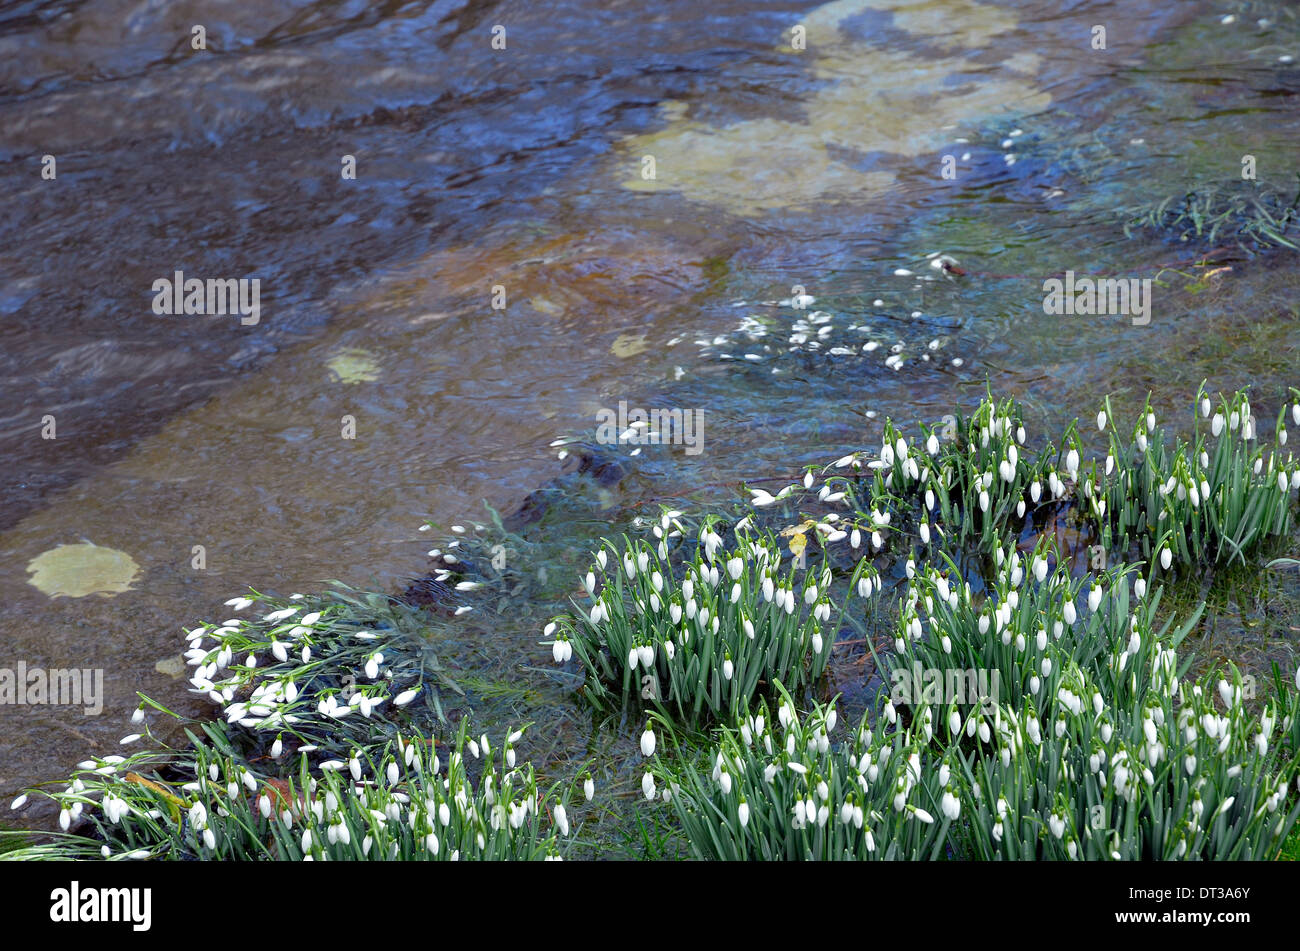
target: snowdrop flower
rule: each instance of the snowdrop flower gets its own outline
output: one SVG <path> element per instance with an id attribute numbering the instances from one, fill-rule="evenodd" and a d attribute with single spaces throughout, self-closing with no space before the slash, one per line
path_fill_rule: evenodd
<path id="1" fill-rule="evenodd" d="M 945 790 L 941 801 L 940 808 L 943 815 L 951 821 L 956 821 L 960 815 L 961 807 L 959 799 L 952 794 L 951 790 Z"/>
<path id="2" fill-rule="evenodd" d="M 1098 585 L 1094 584 L 1090 589 L 1088 597 L 1089 612 L 1096 613 L 1101 601 L 1103 593 L 1102 588 Z"/>
<path id="3" fill-rule="evenodd" d="M 648 757 L 653 756 L 656 745 L 656 737 L 650 725 L 648 724 L 640 739 L 640 746 L 643 756 Z"/>
<path id="4" fill-rule="evenodd" d="M 1218 691 L 1225 706 L 1229 709 L 1235 706 L 1236 699 L 1233 688 L 1225 679 L 1218 682 Z"/>
<path id="5" fill-rule="evenodd" d="M 1100 431 L 1104 431 L 1107 420 L 1106 412 L 1103 410 L 1097 414 L 1097 426 Z"/>
<path id="6" fill-rule="evenodd" d="M 1070 625 L 1074 624 L 1077 618 L 1077 613 L 1074 602 L 1072 599 L 1064 602 L 1062 609 L 1063 618 L 1065 622 Z"/>
<path id="7" fill-rule="evenodd" d="M 653 801 L 655 797 L 656 791 L 653 775 L 648 771 L 643 774 L 642 785 L 642 790 L 645 797 L 648 801 Z"/>
<path id="8" fill-rule="evenodd" d="M 1066 468 L 1072 478 L 1077 475 L 1079 463 L 1079 453 L 1074 449 L 1070 449 L 1067 455 L 1066 462 Z"/>
<path id="9" fill-rule="evenodd" d="M 1040 745 L 1042 740 L 1040 726 L 1036 717 L 1031 714 L 1027 717 L 1026 726 L 1026 731 L 1031 741 L 1036 745 Z"/>
<path id="10" fill-rule="evenodd" d="M 732 679 L 734 672 L 734 664 L 729 656 L 724 660 L 723 669 L 724 678 L 728 681 Z"/>
<path id="11" fill-rule="evenodd" d="M 1054 813 L 1049 817 L 1048 823 L 1050 830 L 1053 836 L 1058 839 L 1062 838 L 1064 833 L 1066 824 L 1064 818 L 1058 814 Z"/>

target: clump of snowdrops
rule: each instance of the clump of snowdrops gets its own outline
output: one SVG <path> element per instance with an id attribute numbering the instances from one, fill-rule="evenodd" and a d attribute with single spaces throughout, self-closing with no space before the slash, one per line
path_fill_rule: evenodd
<path id="1" fill-rule="evenodd" d="M 1295 402 L 1279 410 L 1272 443 L 1261 442 L 1248 395 L 1241 391 L 1222 399 L 1216 412 L 1203 386 L 1194 401 L 1201 414 L 1195 441 L 1170 444 L 1148 401 L 1127 439 L 1122 438 L 1107 399 L 1095 418 L 1100 432 L 1108 432 L 1109 448 L 1104 459 L 1087 459 L 1077 421 L 1068 426 L 1059 440 L 1030 451 L 1021 409 L 1012 398 L 999 403 L 987 396 L 968 418 L 952 417 L 944 427 L 923 428 L 921 439 L 911 441 L 888 419 L 878 453 L 852 452 L 816 474 L 773 493 L 753 488 L 751 503 L 759 510 L 783 502 L 833 511 L 815 520 L 824 545 L 847 540 L 852 550 L 867 538 L 874 553 L 901 537 L 908 548 L 934 551 L 977 543 L 990 554 L 1030 522 L 1045 523 L 1064 513 L 1090 529 L 1117 561 L 1137 557 L 1189 569 L 1207 563 L 1240 561 L 1289 531 L 1296 490 L 1300 488 L 1300 466 L 1285 447 L 1287 415 L 1300 426 L 1300 391 L 1290 391 Z"/>
<path id="2" fill-rule="evenodd" d="M 1013 550 L 1002 562 L 993 590 L 982 600 L 932 567 L 916 573 L 905 597 L 893 657 L 887 661 L 893 686 L 910 688 L 885 703 L 887 722 L 906 715 L 915 731 L 942 750 L 958 744 L 963 762 L 956 791 L 971 818 L 953 848 L 974 858 L 1259 859 L 1272 858 L 1300 816 L 1295 786 L 1300 765 L 1300 671 L 1294 686 L 1275 672 L 1274 693 L 1253 713 L 1246 708 L 1255 684 L 1231 667 L 1188 684 L 1176 649 L 1195 622 L 1195 616 L 1170 634 L 1171 622 L 1155 628 L 1159 591 L 1152 593 L 1130 565 L 1076 583 L 1059 567 L 1051 571 L 1042 545 L 1023 563 Z M 951 687 L 969 683 L 973 672 L 998 689 L 978 696 Z"/>
<path id="3" fill-rule="evenodd" d="M 65 789 L 43 793 L 59 804 L 61 828 L 77 825 L 77 832 L 6 854 L 7 859 L 95 858 L 122 859 L 349 860 L 527 860 L 559 857 L 569 829 L 565 805 L 539 789 L 531 764 L 516 765 L 513 746 L 523 734 L 516 730 L 498 744 L 494 755 L 486 735 L 474 741 L 464 720 L 451 749 L 440 752 L 434 741 L 417 733 L 396 735 L 380 749 L 358 750 L 313 766 L 306 751 L 300 751 L 286 778 L 279 778 L 280 764 L 271 762 L 275 777 L 235 754 L 223 723 L 206 724 L 202 738 L 190 734 L 191 744 L 185 750 L 102 757 L 82 762 Z"/>
<path id="4" fill-rule="evenodd" d="M 792 559 L 783 564 L 782 546 L 771 533 L 753 531 L 745 519 L 732 529 L 716 518 L 703 519 L 693 556 L 669 551 L 668 540 L 683 534 L 678 512 L 666 512 L 657 527 L 658 543 L 624 538 L 621 546 L 606 541 L 582 581 L 591 607 L 575 606 L 575 613 L 555 619 L 544 631 L 557 664 L 575 658 L 587 675 L 582 694 L 596 709 L 647 708 L 669 713 L 677 722 L 696 726 L 744 711 L 761 692 L 780 681 L 796 693 L 823 675 L 843 613 L 831 600 L 832 571 L 829 565 L 802 570 Z M 879 586 L 874 569 L 863 563 L 849 580 L 859 595 L 870 596 Z M 734 536 L 729 545 L 721 532 Z"/>
<path id="5" fill-rule="evenodd" d="M 443 718 L 439 689 L 461 690 L 446 674 L 422 635 L 422 623 L 417 614 L 381 594 L 355 595 L 343 589 L 312 597 L 272 598 L 254 592 L 225 602 L 238 613 L 256 605 L 267 610 L 259 617 L 235 617 L 218 624 L 206 623 L 187 632 L 186 662 L 194 668 L 190 688 L 217 704 L 226 721 L 244 728 L 263 745 L 278 742 L 329 750 L 339 744 L 370 745 L 426 711 Z"/>
<path id="6" fill-rule="evenodd" d="M 881 723 L 874 731 L 864 719 L 848 738 L 830 739 L 839 719 L 834 704 L 816 704 L 802 717 L 791 695 L 779 687 L 774 714 L 762 700 L 736 724 L 722 729 L 706 761 L 691 759 L 675 764 L 657 755 L 646 772 L 642 788 L 650 798 L 659 784 L 677 815 L 696 858 L 724 860 L 872 860 L 933 859 L 943 856 L 952 823 L 961 815 L 951 767 L 928 751 L 927 744 L 907 728 Z M 673 727 L 662 719 L 650 726 L 671 735 Z"/>
<path id="7" fill-rule="evenodd" d="M 1131 544 L 1140 546 L 1144 558 L 1159 557 L 1166 569 L 1172 560 L 1181 565 L 1239 561 L 1268 540 L 1284 536 L 1290 530 L 1293 493 L 1300 488 L 1300 468 L 1289 451 L 1283 454 L 1287 438 L 1286 417 L 1300 426 L 1300 391 L 1291 390 L 1296 402 L 1278 411 L 1271 444 L 1260 440 L 1249 397 L 1242 391 L 1220 400 L 1217 409 L 1202 387 L 1196 401 L 1200 414 L 1193 443 L 1181 441 L 1169 449 L 1149 404 L 1132 430 L 1131 440 L 1125 440 L 1111 421 L 1109 401 L 1097 417 L 1099 428 L 1109 429 L 1110 447 L 1104 465 L 1091 464 L 1081 488 L 1106 548 L 1127 551 Z"/>

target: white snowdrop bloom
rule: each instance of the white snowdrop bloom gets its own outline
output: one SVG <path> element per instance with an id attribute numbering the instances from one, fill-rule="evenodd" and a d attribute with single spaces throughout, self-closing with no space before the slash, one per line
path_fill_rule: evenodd
<path id="1" fill-rule="evenodd" d="M 1089 611 L 1095 613 L 1101 603 L 1103 592 L 1101 587 L 1095 584 L 1089 589 L 1088 601 Z"/>
<path id="2" fill-rule="evenodd" d="M 1233 687 L 1225 680 L 1220 679 L 1218 683 L 1218 691 L 1224 704 L 1228 709 L 1232 709 L 1235 705 L 1235 700 Z"/>
<path id="3" fill-rule="evenodd" d="M 1222 433 L 1224 426 L 1224 420 L 1222 414 L 1216 412 L 1211 423 L 1212 436 L 1218 437 Z"/>
<path id="4" fill-rule="evenodd" d="M 563 663 L 565 656 L 565 642 L 562 640 L 555 640 L 552 645 L 552 650 L 553 660 L 557 663 Z M 406 696 L 406 692 L 398 697 L 396 702 L 398 706 L 403 705 L 402 697 Z M 418 691 L 406 691 L 412 694 L 411 699 L 413 699 L 415 693 L 418 693 Z"/>
<path id="5" fill-rule="evenodd" d="M 1049 817 L 1048 823 L 1050 830 L 1053 836 L 1058 839 L 1062 838 L 1064 833 L 1066 824 L 1064 818 L 1058 814 L 1054 813 Z"/>
<path id="6" fill-rule="evenodd" d="M 1031 714 L 1027 717 L 1026 726 L 1026 732 L 1030 740 L 1036 745 L 1040 745 L 1042 740 L 1040 726 L 1037 718 Z"/>
<path id="7" fill-rule="evenodd" d="M 732 679 L 734 672 L 734 666 L 732 661 L 729 657 L 725 659 L 722 668 L 724 677 L 728 682 Z"/>
<path id="8" fill-rule="evenodd" d="M 641 666 L 648 670 L 654 666 L 655 654 L 653 646 L 649 645 L 641 645 L 638 649 L 638 655 Z"/>
<path id="9" fill-rule="evenodd" d="M 961 807 L 960 800 L 949 790 L 946 789 L 941 800 L 940 808 L 943 815 L 951 821 L 956 821 L 960 815 Z"/>
<path id="10" fill-rule="evenodd" d="M 656 788 L 653 776 L 648 770 L 643 774 L 642 783 L 642 790 L 645 797 L 648 801 L 653 801 L 656 794 Z"/>

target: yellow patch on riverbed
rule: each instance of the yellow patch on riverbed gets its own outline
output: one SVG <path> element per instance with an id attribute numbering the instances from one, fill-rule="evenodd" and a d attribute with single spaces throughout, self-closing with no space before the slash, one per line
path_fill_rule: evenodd
<path id="1" fill-rule="evenodd" d="M 830 82 L 805 100 L 803 121 L 761 117 L 719 126 L 691 119 L 681 103 L 660 111 L 667 123 L 661 131 L 627 137 L 623 143 L 623 187 L 636 191 L 669 191 L 744 216 L 775 208 L 798 209 L 819 201 L 873 197 L 886 194 L 898 183 L 889 156 L 907 160 L 893 163 L 901 167 L 945 144 L 952 137 L 943 131 L 1013 108 L 1016 113 L 1031 113 L 1048 107 L 1052 97 L 1036 84 L 1037 56 L 1012 54 L 995 73 L 986 63 L 965 56 L 1018 25 L 1014 14 L 971 0 L 836 0 L 809 13 L 799 22 L 807 29 L 807 51 L 788 55 L 804 57 L 813 76 Z M 878 46 L 843 31 L 852 16 L 874 12 L 891 13 L 893 26 L 943 47 L 951 55 L 934 57 Z M 854 157 L 886 154 L 865 171 Z M 653 156 L 654 178 L 643 178 L 644 156 Z M 949 37 L 960 37 L 966 46 L 955 46 Z"/>
<path id="2" fill-rule="evenodd" d="M 39 555 L 28 564 L 27 569 L 32 575 L 28 582 L 52 598 L 61 596 L 82 597 L 92 594 L 101 594 L 109 596 L 129 590 L 139 571 L 139 565 L 125 552 L 88 543 L 72 545 L 61 545 Z"/>
<path id="3" fill-rule="evenodd" d="M 800 21 L 807 28 L 809 49 L 814 49 L 819 42 L 833 42 L 841 24 L 851 17 L 870 12 L 889 12 L 894 26 L 909 33 L 938 39 L 944 46 L 951 47 L 963 43 L 973 47 L 983 47 L 992 36 L 1014 29 L 1018 21 L 1014 13 L 974 0 L 834 0 L 815 9 Z"/>
<path id="4" fill-rule="evenodd" d="M 630 334 L 625 333 L 618 336 L 611 346 L 611 352 L 618 357 L 626 359 L 641 354 L 649 348 L 644 335 Z"/>
<path id="5" fill-rule="evenodd" d="M 351 383 L 373 382 L 380 378 L 380 368 L 371 352 L 361 348 L 344 348 L 327 362 L 327 366 L 341 383 Z"/>

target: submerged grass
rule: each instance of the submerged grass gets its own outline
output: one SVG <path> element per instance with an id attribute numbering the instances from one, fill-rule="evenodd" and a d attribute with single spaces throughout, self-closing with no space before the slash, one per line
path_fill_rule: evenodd
<path id="1" fill-rule="evenodd" d="M 1180 243 L 1198 243 L 1212 248 L 1230 242 L 1249 254 L 1280 247 L 1300 251 L 1300 190 L 1293 193 L 1261 181 L 1252 180 L 1210 184 L 1180 194 L 1170 195 L 1130 214 L 1124 225 L 1125 235 L 1131 237 L 1133 230 L 1143 229 L 1159 232 Z"/>

